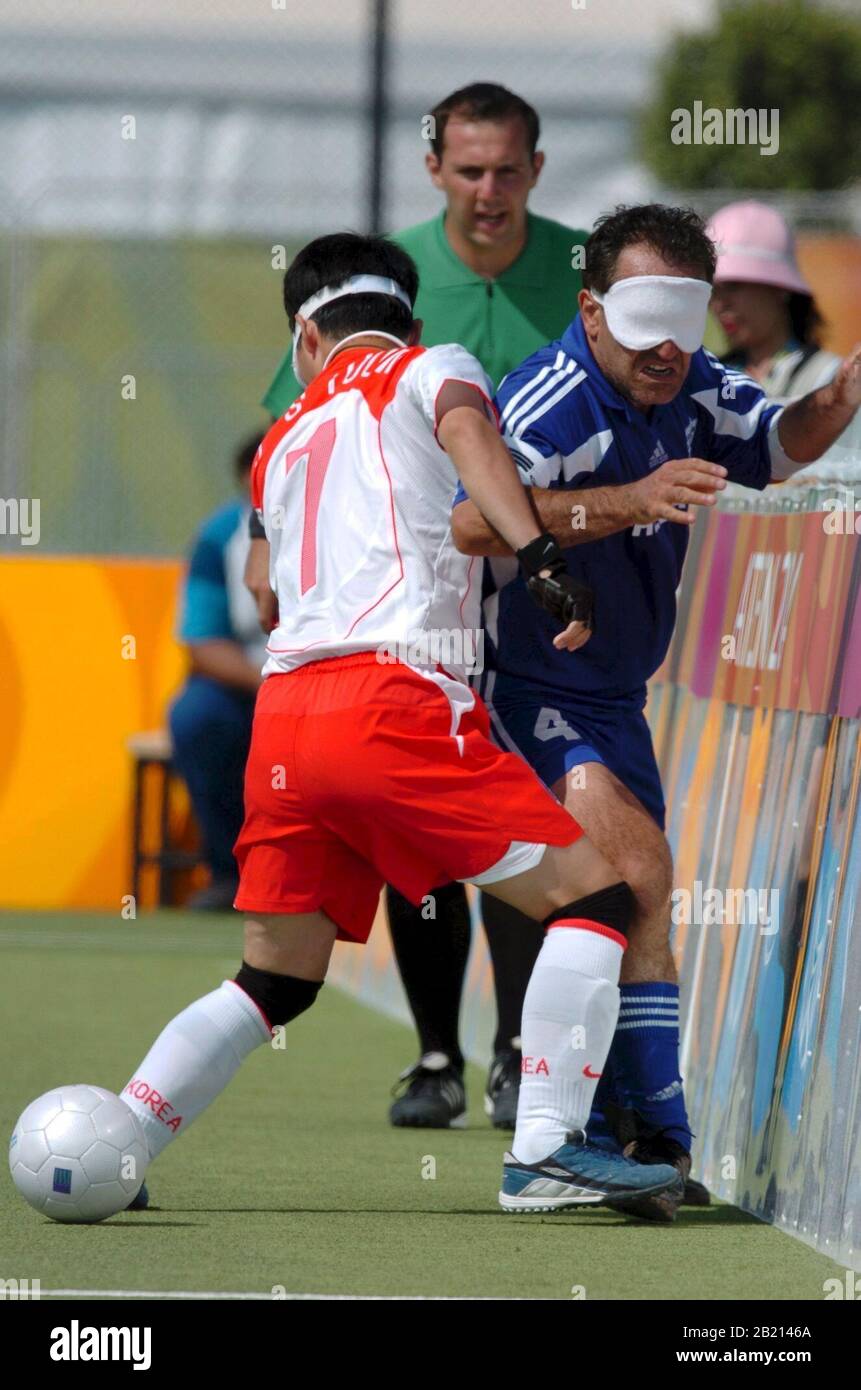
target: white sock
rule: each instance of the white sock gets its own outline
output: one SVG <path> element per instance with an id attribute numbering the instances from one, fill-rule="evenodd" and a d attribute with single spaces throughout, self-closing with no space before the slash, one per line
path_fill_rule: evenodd
<path id="1" fill-rule="evenodd" d="M 531 1163 L 546 1158 L 564 1143 L 568 1131 L 585 1129 L 595 1090 L 614 1035 L 619 1006 L 618 980 L 623 952 L 622 938 L 585 927 L 554 923 L 546 934 L 526 991 L 522 1019 L 522 1070 L 513 1153 L 520 1162 Z"/>
<path id="2" fill-rule="evenodd" d="M 192 1121 L 222 1092 L 247 1056 L 271 1037 L 270 1030 L 256 1004 L 234 981 L 225 981 L 219 988 L 191 1004 L 165 1027 L 121 1094 L 142 1123 L 151 1157 L 156 1157 L 178 1133 L 184 1133 Z"/>

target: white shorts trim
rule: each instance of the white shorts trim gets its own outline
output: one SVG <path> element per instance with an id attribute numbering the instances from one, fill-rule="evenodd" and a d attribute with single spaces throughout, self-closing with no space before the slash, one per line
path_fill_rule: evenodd
<path id="1" fill-rule="evenodd" d="M 476 886 L 483 886 L 508 879 L 535 867 L 542 859 L 547 847 L 544 843 L 512 842 L 505 854 L 494 864 L 482 873 L 459 881 L 471 883 Z"/>

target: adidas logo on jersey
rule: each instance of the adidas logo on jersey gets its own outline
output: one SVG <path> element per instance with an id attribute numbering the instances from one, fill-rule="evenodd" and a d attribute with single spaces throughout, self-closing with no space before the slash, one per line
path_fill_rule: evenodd
<path id="1" fill-rule="evenodd" d="M 653 470 L 667 461 L 669 456 L 661 441 L 658 441 L 649 460 L 648 465 L 649 469 Z"/>

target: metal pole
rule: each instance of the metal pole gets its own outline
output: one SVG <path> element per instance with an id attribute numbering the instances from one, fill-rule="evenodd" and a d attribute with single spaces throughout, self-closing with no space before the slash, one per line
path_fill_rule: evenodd
<path id="1" fill-rule="evenodd" d="M 384 164 L 384 146 L 388 115 L 387 71 L 389 52 L 389 0 L 371 0 L 372 22 L 370 53 L 370 83 L 368 99 L 369 168 L 367 225 L 370 233 L 378 233 L 382 230 L 384 219 L 383 192 Z"/>

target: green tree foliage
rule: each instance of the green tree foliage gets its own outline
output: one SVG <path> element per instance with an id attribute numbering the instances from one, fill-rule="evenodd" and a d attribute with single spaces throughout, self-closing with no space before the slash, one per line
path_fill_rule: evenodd
<path id="1" fill-rule="evenodd" d="M 713 31 L 677 36 L 660 64 L 657 92 L 641 124 L 641 154 L 647 166 L 666 186 L 682 189 L 713 188 L 816 190 L 841 188 L 861 176 L 861 21 L 849 13 L 825 8 L 814 0 L 724 0 Z M 693 110 L 696 101 L 704 108 L 779 111 L 779 149 L 774 155 L 761 155 L 757 144 L 676 144 L 671 141 L 674 111 Z"/>

